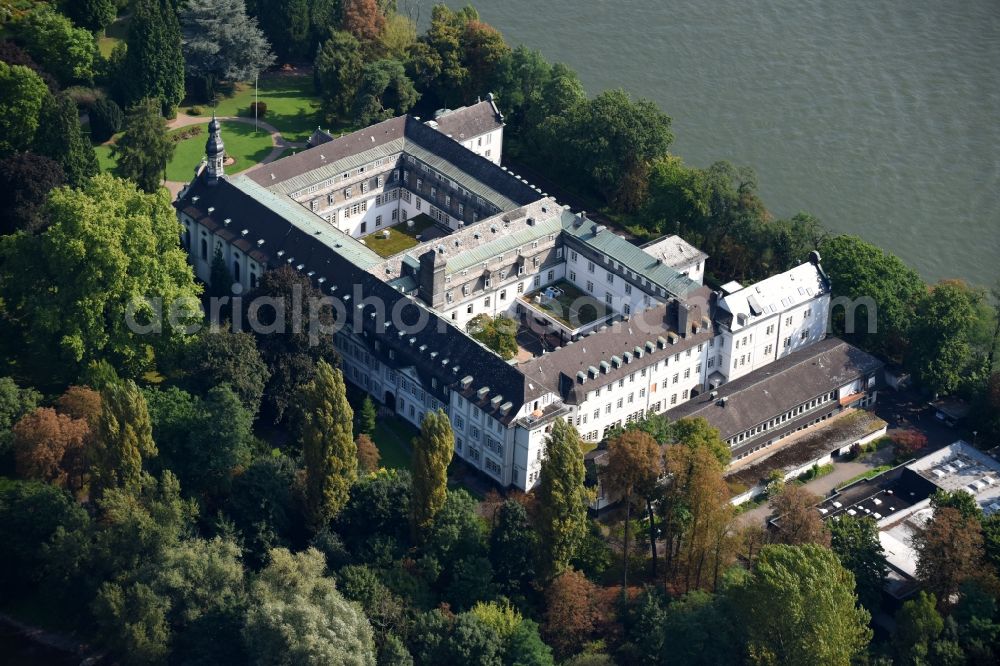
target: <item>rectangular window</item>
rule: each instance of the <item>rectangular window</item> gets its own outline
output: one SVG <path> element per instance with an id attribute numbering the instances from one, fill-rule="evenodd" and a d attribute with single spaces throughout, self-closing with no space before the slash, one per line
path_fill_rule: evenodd
<path id="1" fill-rule="evenodd" d="M 594 273 L 595 269 L 595 266 L 593 262 L 589 261 L 588 262 L 588 272 L 593 273 Z"/>
<path id="2" fill-rule="evenodd" d="M 608 273 L 607 271 L 607 281 L 609 284 L 613 284 L 614 280 L 614 274 L 609 271 Z"/>
<path id="3" fill-rule="evenodd" d="M 376 226 L 381 226 L 382 222 L 382 217 L 381 215 L 377 215 L 375 219 L 375 222 Z"/>
<path id="4" fill-rule="evenodd" d="M 570 271 L 569 274 L 569 280 L 575 282 L 576 280 L 576 276 L 575 271 Z"/>
<path id="5" fill-rule="evenodd" d="M 592 282 L 591 281 L 587 281 L 586 286 L 587 291 L 589 292 L 593 292 L 594 288 L 594 286 Z"/>

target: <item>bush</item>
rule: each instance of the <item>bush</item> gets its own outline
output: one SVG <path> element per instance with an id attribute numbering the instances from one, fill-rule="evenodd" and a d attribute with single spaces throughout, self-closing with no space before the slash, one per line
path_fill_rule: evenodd
<path id="1" fill-rule="evenodd" d="M 94 88 L 78 85 L 65 88 L 65 93 L 69 96 L 78 107 L 91 107 L 104 97 L 103 93 Z"/>
<path id="2" fill-rule="evenodd" d="M 93 141 L 101 143 L 105 142 L 122 129 L 124 118 L 122 110 L 114 101 L 106 99 L 98 99 L 91 108 L 89 114 L 90 120 L 91 136 Z"/>
<path id="3" fill-rule="evenodd" d="M 910 429 L 895 432 L 890 438 L 895 448 L 895 455 L 898 460 L 907 460 L 915 456 L 916 453 L 927 446 L 928 441 L 926 436 L 922 432 Z"/>
<path id="4" fill-rule="evenodd" d="M 199 116 L 203 114 L 203 110 L 201 106 L 195 106 L 189 107 L 188 115 Z"/>
<path id="5" fill-rule="evenodd" d="M 254 102 L 250 104 L 249 111 L 249 116 L 254 116 L 256 110 L 256 115 L 259 119 L 265 116 L 267 111 L 267 104 L 264 102 Z"/>

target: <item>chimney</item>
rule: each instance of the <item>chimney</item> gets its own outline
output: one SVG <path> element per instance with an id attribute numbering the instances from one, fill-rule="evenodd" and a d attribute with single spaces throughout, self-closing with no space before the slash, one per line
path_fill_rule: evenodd
<path id="1" fill-rule="evenodd" d="M 677 302 L 677 331 L 682 337 L 686 337 L 690 331 L 690 326 L 689 322 L 691 318 L 690 306 L 685 303 Z"/>

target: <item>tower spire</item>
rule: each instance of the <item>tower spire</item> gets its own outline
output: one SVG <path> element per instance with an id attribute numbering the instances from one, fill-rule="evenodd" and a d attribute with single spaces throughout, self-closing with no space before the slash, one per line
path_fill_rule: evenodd
<path id="1" fill-rule="evenodd" d="M 224 175 L 224 170 L 225 150 L 221 135 L 221 125 L 217 118 L 214 110 L 213 115 L 208 127 L 209 131 L 209 136 L 206 145 L 206 156 L 207 160 L 206 175 L 209 184 L 216 184 Z"/>

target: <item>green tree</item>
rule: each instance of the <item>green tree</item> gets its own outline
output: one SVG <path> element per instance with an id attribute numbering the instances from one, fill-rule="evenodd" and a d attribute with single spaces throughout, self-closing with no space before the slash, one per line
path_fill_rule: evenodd
<path id="1" fill-rule="evenodd" d="M 655 652 L 659 657 L 658 664 L 691 666 L 698 665 L 708 666 L 724 663 L 740 663 L 741 654 L 745 649 L 739 627 L 733 617 L 731 605 L 725 597 L 696 590 L 689 593 L 671 603 L 666 609 L 664 619 L 659 631 L 650 632 L 659 645 L 669 646 L 669 650 Z"/>
<path id="2" fill-rule="evenodd" d="M 38 392 L 30 388 L 20 388 L 14 380 L 8 377 L 0 377 L 0 469 L 7 466 L 10 472 L 13 472 L 13 461 L 11 445 L 13 440 L 12 428 L 23 416 L 36 408 L 42 397 Z"/>
<path id="3" fill-rule="evenodd" d="M 845 516 L 830 523 L 831 547 L 838 557 L 844 567 L 853 573 L 856 583 L 856 589 L 861 605 L 873 612 L 879 608 L 881 596 L 888 572 L 888 564 L 879 539 L 879 532 L 875 521 L 870 517 L 857 518 Z"/>
<path id="4" fill-rule="evenodd" d="M 542 641 L 537 623 L 529 619 L 523 619 L 508 640 L 504 657 L 505 663 L 514 666 L 554 666 L 554 660 L 551 648 Z"/>
<path id="5" fill-rule="evenodd" d="M 337 533 L 341 535 L 349 551 L 360 561 L 374 561 L 377 552 L 387 552 L 395 556 L 402 556 L 409 545 L 409 512 L 411 501 L 411 481 L 409 472 L 383 469 L 375 473 L 361 477 L 353 487 L 347 504 L 336 520 Z"/>
<path id="6" fill-rule="evenodd" d="M 312 32 L 310 20 L 310 0 L 256 0 L 254 13 L 281 61 L 286 62 L 293 59 L 308 57 L 313 47 L 310 40 Z"/>
<path id="7" fill-rule="evenodd" d="M 443 646 L 438 663 L 451 664 L 462 664 L 472 666 L 502 666 L 501 658 L 503 646 L 501 637 L 494 628 L 484 622 L 471 611 L 457 615 Z"/>
<path id="8" fill-rule="evenodd" d="M 92 498 L 100 499 L 107 490 L 113 488 L 122 488 L 129 492 L 137 491 L 140 487 L 143 460 L 157 455 L 157 448 L 152 436 L 152 424 L 145 398 L 133 381 L 128 380 L 108 387 L 101 392 L 102 407 L 95 444 L 92 450 L 90 473 Z"/>
<path id="9" fill-rule="evenodd" d="M 210 267 L 209 290 L 209 295 L 218 298 L 230 296 L 232 295 L 234 280 L 226 261 L 223 255 L 221 246 L 217 245 L 214 252 Z"/>
<path id="10" fill-rule="evenodd" d="M 110 99 L 103 98 L 96 101 L 89 111 L 90 127 L 92 140 L 97 143 L 102 143 L 111 139 L 113 135 L 121 131 L 124 121 L 124 114 L 118 104 Z"/>
<path id="11" fill-rule="evenodd" d="M 335 587 L 334 581 L 323 576 L 325 564 L 322 554 L 311 548 L 296 555 L 279 548 L 271 551 L 271 561 L 250 586 L 250 603 L 244 631 L 251 663 L 269 666 L 301 664 L 312 665 L 322 664 L 370 666 L 375 665 L 375 647 L 370 624 L 356 605 L 345 600 Z"/>
<path id="12" fill-rule="evenodd" d="M 270 372 L 263 360 L 252 335 L 244 332 L 234 332 L 225 326 L 217 329 L 205 328 L 186 345 L 183 355 L 183 366 L 186 372 L 183 383 L 196 392 L 205 393 L 217 385 L 226 384 L 235 392 L 251 417 L 256 417 Z"/>
<path id="13" fill-rule="evenodd" d="M 445 503 L 447 495 L 447 469 L 452 459 L 454 448 L 454 436 L 449 419 L 444 410 L 428 411 L 421 424 L 420 435 L 413 440 L 412 473 L 413 481 L 410 510 L 410 525 L 415 539 L 423 537 L 431 527 L 437 514 Z"/>
<path id="14" fill-rule="evenodd" d="M 47 71 L 56 76 L 64 86 L 76 82 L 89 83 L 93 77 L 95 64 L 99 54 L 96 41 L 93 34 L 84 28 L 76 28 L 68 18 L 55 10 L 48 4 L 38 2 L 18 26 L 18 35 L 25 44 L 28 51 Z"/>
<path id="15" fill-rule="evenodd" d="M 20 235 L 0 237 L 0 294 L 4 298 L 7 335 L 17 334 L 34 366 L 30 370 L 52 377 L 74 378 L 90 362 L 103 357 L 132 377 L 151 368 L 155 350 L 171 348 L 197 313 L 177 309 L 176 325 L 166 315 L 181 302 L 195 303 L 198 291 L 184 253 L 178 243 L 180 227 L 166 191 L 146 196 L 129 183 L 106 175 L 98 175 L 76 190 L 63 188 L 52 191 L 45 213 L 51 224 L 45 232 L 35 237 Z M 149 324 L 147 329 L 128 326 L 132 310 L 135 323 Z M 157 301 L 166 322 L 155 318 Z"/>
<path id="16" fill-rule="evenodd" d="M 539 533 L 542 555 L 540 562 L 548 575 L 555 575 L 565 570 L 587 534 L 587 507 L 591 497 L 584 485 L 585 471 L 578 433 L 575 428 L 561 419 L 556 419 L 545 443 L 545 457 L 542 463 L 537 494 L 540 508 Z"/>
<path id="17" fill-rule="evenodd" d="M 971 289 L 962 281 L 943 281 L 934 286 L 919 303 L 910 330 L 910 344 L 907 363 L 920 385 L 935 393 L 950 393 L 959 388 L 965 378 L 974 373 L 972 366 L 973 356 L 971 337 L 977 313 L 983 299 L 982 294 Z"/>
<path id="18" fill-rule="evenodd" d="M 123 107 L 129 107 L 146 98 L 158 99 L 163 116 L 172 117 L 175 109 L 184 96 L 184 61 L 180 28 L 176 12 L 170 0 L 135 0 L 126 43 L 127 49 L 123 64 L 123 70 L 118 80 L 119 89 L 118 100 Z"/>
<path id="19" fill-rule="evenodd" d="M 161 116 L 159 100 L 146 98 L 139 101 L 129 109 L 126 117 L 124 133 L 112 148 L 112 153 L 117 163 L 115 170 L 116 175 L 133 181 L 144 191 L 151 194 L 159 190 L 165 175 L 166 167 L 173 155 L 176 145 L 166 134 L 166 120 Z"/>
<path id="20" fill-rule="evenodd" d="M 99 628 L 98 633 L 103 644 L 125 664 L 152 664 L 164 662 L 169 653 L 170 629 L 166 618 L 170 603 L 169 599 L 157 593 L 144 583 L 133 583 L 124 587 L 118 583 L 108 582 L 102 586 L 91 607 Z"/>
<path id="21" fill-rule="evenodd" d="M 78 25 L 94 33 L 102 33 L 105 29 L 116 18 L 117 8 L 115 0 L 61 0 L 60 5 L 63 11 Z"/>
<path id="22" fill-rule="evenodd" d="M 463 91 L 465 99 L 471 99 L 476 96 L 481 96 L 488 92 L 490 84 L 495 79 L 501 64 L 511 51 L 500 32 L 492 26 L 478 19 L 466 22 L 461 36 L 462 58 L 468 73 Z"/>
<path id="23" fill-rule="evenodd" d="M 926 293 L 926 287 L 918 275 L 897 257 L 855 236 L 838 236 L 825 240 L 820 247 L 823 259 L 823 266 L 830 280 L 833 298 L 846 297 L 860 304 L 849 313 L 835 306 L 831 314 L 834 332 L 867 350 L 898 360 L 908 345 L 910 325 L 915 316 L 917 306 Z M 874 315 L 876 329 L 868 328 L 868 319 L 873 316 L 861 299 L 870 299 L 876 309 Z M 847 330 L 846 314 L 853 314 L 853 330 Z"/>
<path id="24" fill-rule="evenodd" d="M 377 60 L 366 65 L 362 72 L 357 94 L 353 106 L 353 117 L 356 124 L 366 126 L 408 112 L 416 103 L 419 98 L 419 94 L 414 87 L 413 83 L 407 76 L 402 63 L 394 60 Z"/>
<path id="25" fill-rule="evenodd" d="M 701 417 L 680 419 L 670 425 L 670 436 L 671 442 L 681 444 L 692 449 L 705 449 L 724 466 L 728 464 L 730 459 L 730 448 L 721 438 L 718 430 L 710 425 L 708 421 Z"/>
<path id="26" fill-rule="evenodd" d="M 360 42 L 352 34 L 336 30 L 320 47 L 314 62 L 314 78 L 316 90 L 322 100 L 323 111 L 328 122 L 348 117 L 357 94 L 364 66 L 364 61 Z"/>
<path id="27" fill-rule="evenodd" d="M 211 92 L 213 80 L 247 81 L 253 79 L 275 61 L 270 47 L 255 18 L 248 17 L 244 0 L 188 0 L 179 11 L 187 75 L 192 78 L 199 77 L 207 80 L 210 84 L 206 89 Z M 220 17 L 225 17 L 225 21 L 220 21 Z"/>
<path id="28" fill-rule="evenodd" d="M 769 545 L 762 549 L 749 576 L 731 592 L 739 622 L 743 625 L 747 634 L 747 655 L 752 663 L 777 663 L 790 665 L 847 665 L 865 650 L 873 634 L 867 625 L 871 614 L 856 605 L 853 575 L 841 566 L 834 554 L 826 548 L 811 544 L 802 546 Z"/>
<path id="29" fill-rule="evenodd" d="M 496 523 L 491 532 L 489 554 L 498 586 L 503 593 L 510 596 L 527 592 L 530 584 L 534 579 L 536 552 L 538 541 L 537 535 L 528 521 L 526 510 L 522 504 L 512 499 L 507 499 L 496 513 Z"/>
<path id="30" fill-rule="evenodd" d="M 370 396 L 366 394 L 362 402 L 359 420 L 359 432 L 372 437 L 375 433 L 377 418 L 377 413 L 373 402 Z"/>
<path id="31" fill-rule="evenodd" d="M 350 488 L 357 476 L 357 450 L 352 433 L 353 411 L 348 403 L 342 373 L 321 359 L 317 364 L 316 377 L 301 389 L 298 404 L 301 419 L 299 432 L 306 472 L 306 495 L 307 511 L 310 522 L 317 529 L 325 525 L 338 514 L 347 502 Z"/>
<path id="32" fill-rule="evenodd" d="M 944 621 L 936 608 L 935 596 L 921 590 L 916 597 L 905 602 L 895 616 L 896 627 L 892 637 L 893 648 L 901 663 L 926 663 L 922 660 L 928 655 L 929 647 L 941 634 L 944 628 Z"/>
<path id="33" fill-rule="evenodd" d="M 517 354 L 518 348 L 516 337 L 517 331 L 517 321 L 501 315 L 492 318 L 486 314 L 480 314 L 472 318 L 465 328 L 471 336 L 498 354 L 505 360 L 510 360 Z"/>
<path id="34" fill-rule="evenodd" d="M 34 72 L 26 66 L 18 65 L 11 66 L 4 62 L 0 62 L 0 156 L 7 156 L 15 152 L 26 150 L 31 146 L 40 123 L 43 108 L 50 94 L 43 80 Z"/>
<path id="35" fill-rule="evenodd" d="M 272 547 L 285 546 L 302 531 L 296 527 L 300 512 L 292 488 L 296 480 L 296 471 L 294 462 L 286 456 L 277 455 L 260 458 L 254 461 L 240 474 L 234 478 L 230 495 L 225 506 L 225 512 L 242 535 L 246 550 L 245 558 L 257 567 L 265 564 L 268 552 Z"/>
<path id="36" fill-rule="evenodd" d="M 982 529 L 977 516 L 963 515 L 961 510 L 952 506 L 937 506 L 932 517 L 916 531 L 912 539 L 912 544 L 917 556 L 916 574 L 926 590 L 934 594 L 942 607 L 949 605 L 952 597 L 963 583 L 978 576 L 981 572 L 983 560 L 983 540 Z M 966 494 L 960 491 L 955 494 Z"/>
<path id="37" fill-rule="evenodd" d="M 64 171 L 68 184 L 74 187 L 81 187 L 88 178 L 97 174 L 100 168 L 90 139 L 82 133 L 77 106 L 67 94 L 60 94 L 48 98 L 42 112 L 41 124 L 36 135 L 33 150 L 58 162 Z"/>

